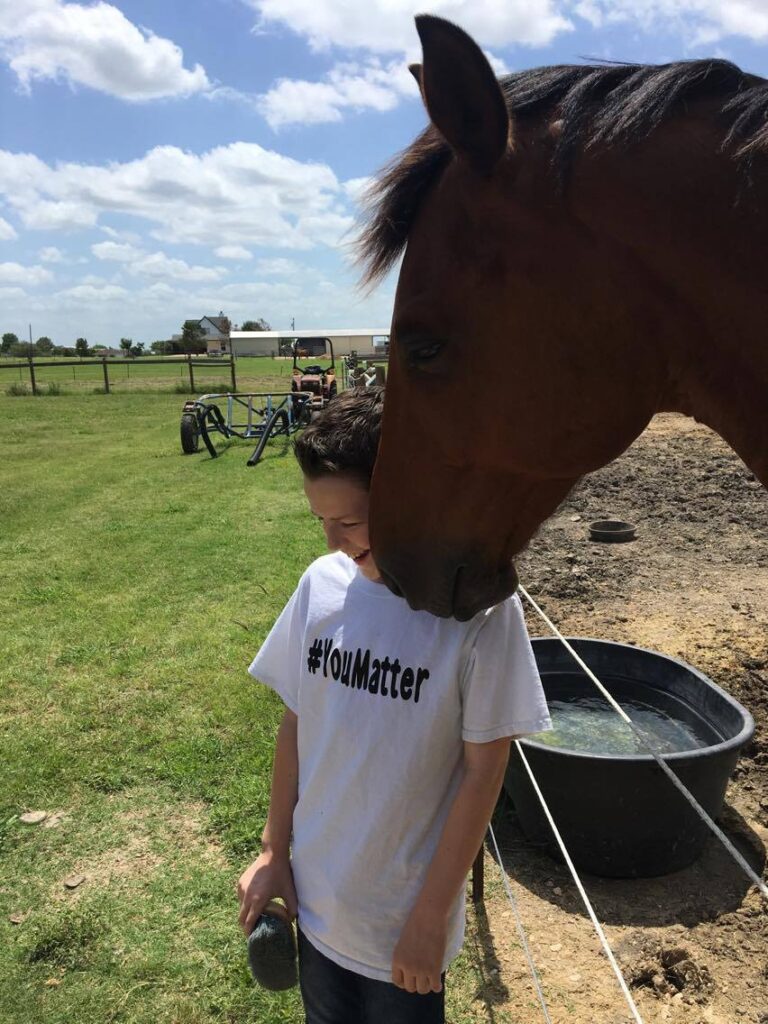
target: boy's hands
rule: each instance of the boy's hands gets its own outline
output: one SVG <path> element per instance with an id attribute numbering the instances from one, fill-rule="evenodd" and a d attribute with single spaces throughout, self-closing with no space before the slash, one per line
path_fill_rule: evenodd
<path id="1" fill-rule="evenodd" d="M 291 919 L 296 917 L 298 910 L 297 899 L 289 857 L 265 851 L 243 872 L 237 884 L 237 894 L 240 904 L 239 923 L 246 935 L 250 934 L 259 915 L 269 901 L 275 898 L 281 898 L 284 902 Z"/>
<path id="2" fill-rule="evenodd" d="M 442 989 L 441 973 L 447 938 L 446 920 L 443 915 L 434 916 L 414 909 L 407 920 L 394 951 L 392 966 L 392 982 L 398 987 L 412 993 L 426 994 L 431 991 L 438 992 Z"/>

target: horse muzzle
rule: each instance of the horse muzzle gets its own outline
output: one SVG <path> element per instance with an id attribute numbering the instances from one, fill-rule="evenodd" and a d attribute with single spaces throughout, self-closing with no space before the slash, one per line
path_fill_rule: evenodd
<path id="1" fill-rule="evenodd" d="M 452 617 L 460 621 L 467 621 L 483 610 L 498 604 L 517 590 L 518 578 L 513 562 L 499 567 L 469 558 L 430 560 L 419 554 L 412 557 L 400 557 L 396 561 L 384 559 L 382 564 L 375 556 L 383 581 L 392 592 L 404 598 L 413 610 L 424 610 L 436 616 L 445 618 Z"/>

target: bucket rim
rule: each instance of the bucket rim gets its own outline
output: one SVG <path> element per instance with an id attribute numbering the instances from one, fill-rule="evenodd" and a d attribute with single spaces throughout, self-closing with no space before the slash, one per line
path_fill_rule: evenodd
<path id="1" fill-rule="evenodd" d="M 640 652 L 678 665 L 696 677 L 714 691 L 740 715 L 742 726 L 737 735 L 721 742 L 696 749 L 658 754 L 664 762 L 685 762 L 741 749 L 753 736 L 755 729 L 754 717 L 743 705 L 698 669 L 681 659 L 638 645 L 591 637 L 581 637 L 565 636 L 569 643 L 598 644 L 602 647 L 611 647 Z M 564 756 L 603 761 L 655 763 L 655 757 L 651 754 L 618 754 L 590 752 L 555 746 L 537 741 L 529 737 L 521 737 L 519 742 L 531 748 L 557 756 Z M 556 644 L 562 647 L 562 641 L 556 636 L 530 637 L 532 646 L 546 644 Z M 580 667 L 569 653 L 573 665 L 581 671 Z M 663 691 L 661 687 L 654 688 Z"/>

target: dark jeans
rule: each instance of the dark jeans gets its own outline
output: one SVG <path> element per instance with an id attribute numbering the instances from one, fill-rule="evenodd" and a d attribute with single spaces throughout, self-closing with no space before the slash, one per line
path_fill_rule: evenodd
<path id="1" fill-rule="evenodd" d="M 391 983 L 367 978 L 338 965 L 320 953 L 298 928 L 299 977 L 307 1024 L 445 1024 L 444 1007 L 445 978 L 441 992 L 423 995 L 407 992 Z"/>

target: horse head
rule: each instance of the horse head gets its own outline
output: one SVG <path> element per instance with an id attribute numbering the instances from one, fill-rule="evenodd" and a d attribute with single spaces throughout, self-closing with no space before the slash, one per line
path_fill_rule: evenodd
<path id="1" fill-rule="evenodd" d="M 430 120 L 429 128 L 389 167 L 374 188 L 375 211 L 361 240 L 371 282 L 405 250 L 395 300 L 382 440 L 372 483 L 370 523 L 373 552 L 387 584 L 416 608 L 464 619 L 505 597 L 517 584 L 513 560 L 580 477 L 623 453 L 659 410 L 694 415 L 718 431 L 768 485 L 768 348 L 763 340 L 767 306 L 763 270 L 767 206 L 763 178 L 753 174 L 751 192 L 737 201 L 744 169 L 765 161 L 766 83 L 724 61 L 680 62 L 672 65 L 539 68 L 498 81 L 480 48 L 462 29 L 434 16 L 417 17 L 424 63 L 413 67 Z"/>
<path id="2" fill-rule="evenodd" d="M 431 123 L 423 145 L 446 141 L 450 151 L 440 175 L 424 195 L 411 225 L 396 294 L 382 442 L 372 485 L 371 536 L 376 559 L 388 584 L 414 607 L 464 619 L 505 597 L 518 585 L 512 561 L 581 476 L 618 456 L 650 421 L 662 383 L 656 299 L 639 280 L 632 256 L 593 234 L 576 216 L 564 216 L 562 201 L 554 194 L 547 162 L 558 133 L 556 123 L 517 133 L 498 81 L 480 49 L 462 30 L 436 17 L 417 18 L 424 53 L 423 66 L 415 68 Z"/>

